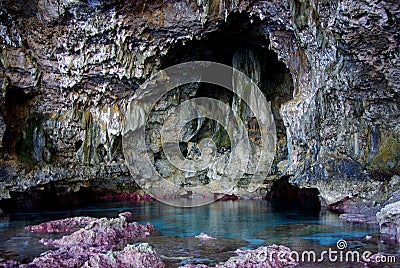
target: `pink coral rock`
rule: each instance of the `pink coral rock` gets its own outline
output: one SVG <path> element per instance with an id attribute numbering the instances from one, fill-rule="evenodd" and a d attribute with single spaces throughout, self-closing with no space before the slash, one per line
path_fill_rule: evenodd
<path id="1" fill-rule="evenodd" d="M 36 258 L 29 264 L 20 266 L 24 267 L 47 267 L 51 268 L 64 267 L 96 267 L 119 268 L 137 267 L 144 268 L 157 267 L 164 268 L 164 264 L 154 250 L 146 243 L 136 245 L 126 245 L 122 251 L 106 251 L 93 247 L 82 247 L 78 246 L 66 247 L 53 251 L 47 252 Z"/>
<path id="2" fill-rule="evenodd" d="M 48 251 L 36 258 L 29 264 L 19 265 L 19 267 L 49 267 L 53 268 L 62 267 L 108 267 L 112 268 L 123 267 L 166 267 L 154 250 L 146 243 L 135 245 L 127 245 L 120 251 L 115 250 L 122 247 L 120 243 L 133 238 L 140 237 L 144 238 L 154 231 L 154 227 L 150 224 L 143 225 L 135 222 L 128 223 L 125 218 L 131 216 L 130 212 L 119 213 L 119 217 L 110 219 L 106 218 L 77 217 L 48 222 L 33 226 L 27 226 L 26 229 L 35 232 L 74 232 L 59 239 L 42 239 L 41 243 L 58 247 L 58 249 Z"/>
<path id="3" fill-rule="evenodd" d="M 96 219 L 83 228 L 67 236 L 63 236 L 61 239 L 51 240 L 42 239 L 41 242 L 47 245 L 62 247 L 78 245 L 82 246 L 84 245 L 98 247 L 103 247 L 107 249 L 111 249 L 122 240 L 139 237 L 144 238 L 154 231 L 154 227 L 150 224 L 143 225 L 135 222 L 129 223 L 127 222 L 125 217 L 120 215 L 120 217 L 111 219 L 105 218 Z"/>
<path id="4" fill-rule="evenodd" d="M 25 226 L 25 230 L 27 230 L 32 232 L 41 233 L 58 233 L 63 232 L 68 233 L 76 231 L 94 221 L 98 219 L 90 217 L 89 217 L 72 217 L 74 218 L 69 218 L 58 220 L 43 223 L 36 225 Z"/>

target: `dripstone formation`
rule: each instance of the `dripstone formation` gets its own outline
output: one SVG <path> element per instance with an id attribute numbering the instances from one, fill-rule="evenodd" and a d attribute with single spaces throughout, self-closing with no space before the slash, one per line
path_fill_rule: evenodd
<path id="1" fill-rule="evenodd" d="M 194 1 L 48 0 L 3 0 L 0 6 L 0 63 L 1 95 L 0 137 L 2 141 L 0 198 L 5 200 L 49 193 L 60 195 L 87 190 L 100 192 L 105 189 L 121 192 L 137 188 L 124 162 L 122 139 L 125 120 L 139 120 L 126 110 L 139 86 L 158 71 L 177 63 L 198 60 L 214 61 L 236 67 L 244 72 L 256 82 L 270 103 L 276 126 L 276 153 L 270 174 L 260 179 L 246 173 L 232 193 L 248 198 L 265 196 L 273 183 L 283 177 L 288 178 L 290 183 L 302 188 L 315 188 L 319 191 L 321 203 L 343 212 L 356 213 L 375 213 L 385 206 L 399 201 L 400 145 L 400 88 L 399 25 L 400 9 L 396 0 L 377 1 L 355 0 L 213 1 L 200 0 Z M 163 155 L 158 132 L 169 110 L 186 100 L 196 97 L 216 98 L 231 106 L 246 124 L 250 140 L 257 145 L 258 130 L 248 109 L 229 93 L 206 85 L 192 84 L 173 90 L 156 106 L 148 121 L 146 143 L 157 170 L 166 177 L 174 178 L 184 185 L 208 184 L 224 173 L 217 168 L 194 174 L 184 174 L 169 164 Z M 233 151 L 226 134 L 216 122 L 199 119 L 185 130 L 191 138 L 182 143 L 182 152 L 192 159 L 197 158 L 199 141 L 206 136 L 215 140 L 217 153 L 222 157 Z M 255 179 L 263 184 L 253 192 L 242 190 Z M 396 211 L 392 207 L 382 211 L 379 220 L 397 218 L 383 216 L 384 211 Z M 183 190 L 182 195 L 191 195 Z"/>

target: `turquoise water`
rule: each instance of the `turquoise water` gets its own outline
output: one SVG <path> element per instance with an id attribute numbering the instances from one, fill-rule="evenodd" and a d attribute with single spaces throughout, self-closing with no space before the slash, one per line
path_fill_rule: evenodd
<path id="1" fill-rule="evenodd" d="M 194 250 L 196 241 L 193 237 L 203 232 L 220 239 L 224 238 L 233 239 L 232 250 L 236 247 L 245 248 L 253 248 L 261 245 L 274 244 L 282 244 L 293 249 L 302 249 L 319 248 L 323 246 L 334 246 L 339 239 L 359 239 L 378 232 L 376 226 L 344 223 L 333 213 L 316 211 L 312 208 L 304 210 L 297 207 L 260 200 L 240 200 L 236 201 L 221 201 L 200 207 L 188 208 L 173 207 L 156 201 L 137 203 L 116 202 L 110 203 L 100 203 L 71 210 L 45 211 L 27 211 L 10 214 L 0 219 L 0 257 L 12 258 L 26 262 L 48 249 L 37 242 L 43 235 L 32 234 L 23 230 L 24 226 L 61 218 L 77 216 L 116 217 L 120 212 L 129 211 L 134 215 L 130 220 L 144 223 L 151 222 L 159 232 L 151 241 L 160 254 L 171 256 L 183 255 L 186 251 L 199 257 L 207 258 L 208 252 L 204 249 Z"/>

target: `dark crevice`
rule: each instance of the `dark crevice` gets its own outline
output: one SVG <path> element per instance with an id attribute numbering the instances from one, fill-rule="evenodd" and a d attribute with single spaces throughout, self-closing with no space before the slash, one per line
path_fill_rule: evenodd
<path id="1" fill-rule="evenodd" d="M 268 51 L 269 42 L 265 35 L 259 33 L 259 29 L 257 23 L 251 23 L 249 17 L 245 14 L 238 13 L 230 15 L 226 23 L 220 26 L 218 30 L 210 33 L 204 36 L 199 40 L 194 39 L 190 41 L 180 42 L 165 56 L 162 59 L 162 63 L 161 67 L 165 68 L 179 63 L 198 60 L 203 61 L 214 61 L 232 66 L 232 59 L 234 54 L 237 49 L 251 49 L 260 54 Z M 272 51 L 269 52 L 274 54 Z"/>
<path id="2" fill-rule="evenodd" d="M 47 148 L 46 137 L 43 127 L 43 122 L 47 119 L 46 115 L 38 114 L 32 114 L 25 120 L 25 124 L 21 133 L 18 138 L 16 143 L 15 150 L 17 156 L 20 161 L 24 162 L 28 162 L 36 163 L 41 162 L 44 160 L 48 162 L 50 161 L 52 153 L 51 147 L 49 145 Z"/>
<path id="3" fill-rule="evenodd" d="M 273 203 L 283 203 L 288 206 L 294 206 L 304 210 L 317 211 L 319 212 L 321 208 L 321 205 L 319 197 L 319 193 L 318 189 L 314 188 L 300 188 L 289 183 L 289 177 L 285 176 L 279 180 L 274 183 L 267 195 L 266 199 L 271 201 Z"/>
<path id="4" fill-rule="evenodd" d="M 49 211 L 72 210 L 99 202 L 112 201 L 127 201 L 134 202 L 138 194 L 143 195 L 145 194 L 134 181 L 130 181 L 128 177 L 118 177 L 119 182 L 111 181 L 88 181 L 83 184 L 80 182 L 73 183 L 65 181 L 50 182 L 46 184 L 32 188 L 24 192 L 10 192 L 11 199 L 4 199 L 0 200 L 0 208 L 5 214 L 20 211 L 30 211 L 34 210 L 43 211 Z"/>
<path id="5" fill-rule="evenodd" d="M 107 152 L 103 144 L 99 144 L 96 149 L 96 153 L 98 158 L 100 162 L 104 162 L 104 160 L 107 154 Z"/>
<path id="6" fill-rule="evenodd" d="M 75 148 L 75 152 L 79 152 L 78 151 L 81 147 L 83 143 L 83 141 L 81 140 L 77 140 L 79 141 L 76 141 L 74 146 Z"/>
<path id="7" fill-rule="evenodd" d="M 16 87 L 12 86 L 8 86 L 6 90 L 4 106 L 3 115 L 4 121 L 6 125 L 6 129 L 3 137 L 2 144 L 5 152 L 11 155 L 15 155 L 16 151 L 17 144 L 21 136 L 25 126 L 26 122 L 30 115 L 30 100 L 33 99 L 34 95 L 33 93 L 26 93 L 23 89 Z"/>
<path id="8" fill-rule="evenodd" d="M 116 135 L 111 146 L 111 150 L 112 160 L 124 159 L 124 156 L 122 146 L 122 135 Z"/>

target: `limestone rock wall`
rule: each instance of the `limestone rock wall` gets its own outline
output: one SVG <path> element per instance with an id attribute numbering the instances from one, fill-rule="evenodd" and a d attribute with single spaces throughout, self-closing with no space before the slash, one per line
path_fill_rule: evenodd
<path id="1" fill-rule="evenodd" d="M 302 187 L 316 187 L 328 205 L 348 197 L 359 197 L 371 200 L 378 189 L 385 189 L 391 176 L 400 172 L 399 75 L 399 20 L 400 12 L 397 1 L 311 0 L 225 1 L 221 0 L 177 1 L 147 1 L 3 0 L 0 7 L 0 77 L 2 88 L 0 99 L 1 111 L 0 124 L 3 154 L 0 171 L 1 198 L 7 198 L 11 192 L 23 191 L 52 182 L 64 186 L 65 191 L 76 191 L 89 184 L 99 186 L 106 184 L 130 185 L 132 180 L 124 163 L 121 145 L 122 124 L 127 108 L 127 100 L 131 98 L 140 84 L 161 68 L 166 66 L 173 49 L 206 39 L 213 33 L 224 31 L 226 23 L 238 16 L 247 17 L 255 31 L 268 41 L 269 47 L 289 69 L 292 81 L 293 91 L 283 89 L 286 95 L 276 102 L 276 118 L 283 119 L 281 143 L 282 156 L 278 164 L 280 175 L 291 175 L 291 182 Z"/>
<path id="2" fill-rule="evenodd" d="M 288 126 L 288 136 L 290 140 L 292 163 L 291 170 L 295 175 L 293 181 L 301 185 L 316 185 L 327 203 L 334 203 L 346 197 L 369 197 L 384 187 L 391 175 L 399 172 L 399 123 L 397 117 L 399 105 L 399 57 L 398 50 L 399 42 L 397 32 L 399 12 L 393 1 L 339 1 L 330 3 L 306 1 L 293 3 L 291 9 L 294 19 L 294 31 L 300 46 L 304 52 L 306 61 L 300 76 L 298 97 L 281 109 L 285 121 Z"/>

